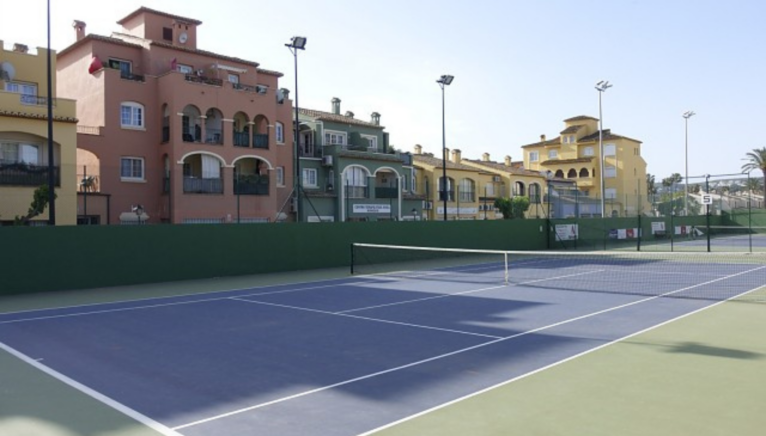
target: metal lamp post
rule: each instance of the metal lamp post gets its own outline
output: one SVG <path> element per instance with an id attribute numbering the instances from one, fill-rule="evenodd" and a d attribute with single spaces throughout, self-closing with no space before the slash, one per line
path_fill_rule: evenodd
<path id="1" fill-rule="evenodd" d="M 437 81 L 442 91 L 442 122 L 443 138 L 442 157 L 443 171 L 442 184 L 443 206 L 444 207 L 443 216 L 444 221 L 447 221 L 447 200 L 448 196 L 447 187 L 446 162 L 447 158 L 446 153 L 446 134 L 445 111 L 445 87 L 451 84 L 454 79 L 454 76 L 448 75 L 443 75 Z"/>
<path id="2" fill-rule="evenodd" d="M 299 141 L 299 114 L 298 91 L 298 69 L 297 54 L 298 50 L 305 50 L 305 46 L 307 41 L 307 37 L 295 36 L 291 38 L 291 42 L 284 45 L 289 48 L 294 57 L 295 85 L 295 99 L 294 142 L 294 164 L 295 168 L 294 175 L 295 179 L 293 188 L 296 214 L 296 222 L 300 222 L 300 205 L 301 181 L 300 164 Z"/>
<path id="3" fill-rule="evenodd" d="M 603 143 L 603 127 L 602 104 L 602 94 L 609 88 L 613 86 L 608 81 L 602 80 L 596 84 L 595 88 L 598 92 L 599 100 L 599 151 L 600 155 L 601 189 L 601 215 L 603 219 L 605 215 L 605 165 Z"/>
<path id="4" fill-rule="evenodd" d="M 690 117 L 696 115 L 692 110 L 687 111 L 682 115 L 685 120 L 685 170 L 684 183 L 685 187 L 684 206 L 684 215 L 687 216 L 689 215 L 688 210 L 688 194 L 689 196 L 688 188 L 689 184 L 688 177 L 688 122 Z"/>

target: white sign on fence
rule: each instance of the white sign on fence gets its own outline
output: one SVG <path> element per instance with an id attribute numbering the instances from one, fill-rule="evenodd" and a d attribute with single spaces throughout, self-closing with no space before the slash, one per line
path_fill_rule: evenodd
<path id="1" fill-rule="evenodd" d="M 570 240 L 574 240 L 578 239 L 578 224 L 556 224 L 555 229 L 556 235 L 558 240 L 564 240 L 562 241 Z"/>
<path id="2" fill-rule="evenodd" d="M 391 206 L 387 204 L 353 204 L 353 213 L 372 214 L 391 214 Z"/>

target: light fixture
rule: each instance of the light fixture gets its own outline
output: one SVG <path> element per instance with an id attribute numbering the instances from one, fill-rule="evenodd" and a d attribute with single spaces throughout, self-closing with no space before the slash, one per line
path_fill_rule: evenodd
<path id="1" fill-rule="evenodd" d="M 289 44 L 284 44 L 287 46 L 296 49 L 304 50 L 306 45 L 307 39 L 306 37 L 299 36 L 295 36 L 291 38 L 291 43 Z"/>
<path id="2" fill-rule="evenodd" d="M 446 168 L 446 162 L 447 158 L 446 153 L 446 134 L 445 111 L 445 91 L 444 93 L 445 86 L 450 85 L 454 79 L 454 76 L 450 75 L 442 75 L 441 78 L 437 81 L 442 91 L 442 117 L 443 137 L 442 160 L 443 172 L 442 183 L 443 209 L 443 217 L 444 221 L 447 221 L 447 217 L 448 183 Z"/>
<path id="3" fill-rule="evenodd" d="M 595 88 L 598 92 L 599 98 L 599 144 L 600 164 L 601 194 L 600 192 L 601 200 L 601 214 L 602 220 L 605 216 L 605 165 L 603 143 L 603 126 L 602 103 L 602 93 L 612 86 L 607 80 L 601 80 L 596 84 Z"/>

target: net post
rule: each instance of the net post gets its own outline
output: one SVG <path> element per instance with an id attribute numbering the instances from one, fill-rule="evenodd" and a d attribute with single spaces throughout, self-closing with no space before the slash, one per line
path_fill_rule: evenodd
<path id="1" fill-rule="evenodd" d="M 350 246 L 350 275 L 354 275 L 354 243 L 351 243 Z"/>
<path id="2" fill-rule="evenodd" d="M 504 281 L 505 285 L 509 285 L 509 269 L 508 258 L 508 254 L 506 251 L 504 254 Z"/>

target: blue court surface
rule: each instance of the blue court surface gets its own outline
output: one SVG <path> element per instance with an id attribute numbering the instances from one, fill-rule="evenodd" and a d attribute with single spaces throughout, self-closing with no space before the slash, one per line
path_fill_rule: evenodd
<path id="1" fill-rule="evenodd" d="M 197 295 L 14 313 L 0 315 L 0 345 L 30 364 L 167 434 L 194 436 L 244 435 L 303 435 L 342 436 L 368 434 L 385 425 L 528 374 L 749 291 L 766 283 L 766 264 L 753 262 L 719 265 L 687 262 L 683 268 L 661 268 L 651 263 L 605 264 L 593 259 L 577 263 L 529 259 L 511 268 L 511 284 L 502 282 L 502 265 L 488 264 L 423 273 L 353 277 L 319 282 L 274 286 Z"/>

